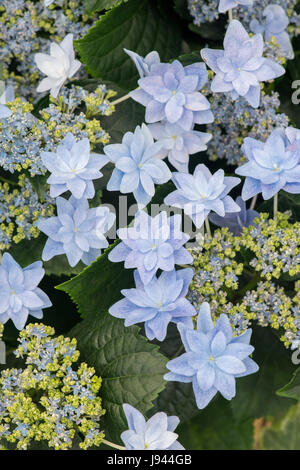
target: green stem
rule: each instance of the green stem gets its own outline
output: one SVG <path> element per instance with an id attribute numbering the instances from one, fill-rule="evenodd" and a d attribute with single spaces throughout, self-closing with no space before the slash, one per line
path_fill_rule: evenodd
<path id="1" fill-rule="evenodd" d="M 258 195 L 255 195 L 252 200 L 251 203 L 250 208 L 252 211 L 255 207 L 257 201 Z"/>
<path id="2" fill-rule="evenodd" d="M 275 217 L 278 211 L 278 193 L 274 196 L 273 205 L 273 213 L 274 217 Z"/>
<path id="3" fill-rule="evenodd" d="M 19 186 L 17 182 L 11 181 L 1 176 L 0 177 L 0 181 L 5 182 L 3 183 L 8 183 L 10 185 Z"/>
<path id="4" fill-rule="evenodd" d="M 233 19 L 233 13 L 232 9 L 229 9 L 228 14 L 230 23 Z"/>
<path id="5" fill-rule="evenodd" d="M 110 102 L 111 105 L 116 105 L 122 102 L 127 100 L 127 99 L 131 98 L 130 94 L 127 94 L 120 98 L 115 100 L 115 101 Z M 135 90 L 137 90 L 141 89 L 141 87 L 139 87 Z"/>
<path id="6" fill-rule="evenodd" d="M 208 216 L 205 220 L 205 224 L 206 230 L 210 238 L 211 237 L 212 237 L 210 226 L 208 218 Z"/>
<path id="7" fill-rule="evenodd" d="M 119 450 L 126 450 L 126 448 L 122 446 L 120 446 L 104 439 L 102 441 L 103 444 L 107 444 L 106 445 Z"/>

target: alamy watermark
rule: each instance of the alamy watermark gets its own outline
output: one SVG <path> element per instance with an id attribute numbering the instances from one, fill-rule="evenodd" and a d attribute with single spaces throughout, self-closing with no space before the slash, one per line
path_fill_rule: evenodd
<path id="1" fill-rule="evenodd" d="M 4 341 L 0 340 L 0 365 L 2 364 L 6 364 L 6 346 Z"/>
<path id="2" fill-rule="evenodd" d="M 295 90 L 292 95 L 292 97 L 291 99 L 293 104 L 296 105 L 300 104 L 300 80 L 295 80 L 292 84 L 292 89 L 296 89 Z"/>

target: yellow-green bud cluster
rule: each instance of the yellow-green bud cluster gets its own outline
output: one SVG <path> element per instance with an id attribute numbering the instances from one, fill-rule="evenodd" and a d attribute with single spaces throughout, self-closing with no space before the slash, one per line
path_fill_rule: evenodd
<path id="1" fill-rule="evenodd" d="M 99 446 L 105 436 L 100 429 L 101 418 L 105 412 L 102 408 L 101 399 L 98 395 L 101 384 L 101 379 L 95 375 L 95 370 L 83 362 L 78 366 L 79 353 L 76 349 L 76 340 L 60 336 L 55 338 L 53 328 L 40 324 L 30 324 L 20 332 L 19 339 L 20 344 L 15 353 L 18 358 L 25 358 L 25 369 L 8 369 L 3 371 L 0 376 L 0 444 L 5 447 L 11 447 L 22 450 L 34 448 L 37 443 L 45 444 L 49 447 L 58 450 L 70 449 L 78 440 L 80 449 L 86 449 L 92 446 Z"/>

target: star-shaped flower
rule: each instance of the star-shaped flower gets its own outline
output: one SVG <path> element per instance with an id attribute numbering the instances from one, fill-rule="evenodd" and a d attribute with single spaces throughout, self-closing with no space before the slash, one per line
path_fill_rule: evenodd
<path id="1" fill-rule="evenodd" d="M 229 25 L 224 40 L 224 50 L 208 49 L 202 49 L 201 54 L 203 59 L 216 74 L 211 85 L 211 90 L 216 93 L 221 92 L 231 92 L 232 99 L 237 99 L 238 96 L 243 96 L 252 107 L 257 108 L 260 102 L 260 82 L 274 79 L 284 74 L 286 69 L 272 60 L 263 57 L 263 52 L 264 42 L 261 34 L 256 34 L 251 39 L 242 24 L 236 20 L 232 20 Z"/>
<path id="2" fill-rule="evenodd" d="M 136 67 L 141 78 L 146 76 L 149 75 L 150 71 L 152 65 L 160 63 L 160 59 L 159 55 L 157 51 L 153 51 L 146 55 L 144 58 L 138 54 L 132 51 L 128 50 L 124 48 L 124 50 L 132 60 L 134 63 Z"/>
<path id="3" fill-rule="evenodd" d="M 294 53 L 292 44 L 288 33 L 286 30 L 289 23 L 289 19 L 286 13 L 283 8 L 279 5 L 273 5 L 269 5 L 264 9 L 263 14 L 265 21 L 260 22 L 256 19 L 253 19 L 250 24 L 250 28 L 253 33 L 260 33 L 264 35 L 266 41 L 270 41 L 274 36 L 282 52 L 290 59 L 294 59 Z"/>
<path id="4" fill-rule="evenodd" d="M 125 326 L 130 326 L 138 323 L 145 322 L 145 329 L 146 335 L 151 341 L 155 338 L 162 342 L 165 338 L 167 333 L 167 327 L 170 322 L 180 323 L 182 322 L 187 325 L 191 325 L 192 321 L 191 317 L 195 314 L 195 309 L 185 297 L 188 291 L 189 286 L 193 276 L 193 270 L 189 268 L 176 271 L 168 272 L 164 271 L 159 278 L 154 278 L 146 285 L 143 284 L 137 270 L 134 273 L 136 288 L 130 289 L 125 289 L 120 292 L 126 297 L 113 305 L 108 311 L 112 316 L 125 319 Z"/>
<path id="5" fill-rule="evenodd" d="M 168 122 L 162 122 L 160 123 L 149 124 L 149 128 L 154 138 L 163 145 L 159 155 L 163 158 L 167 156 L 170 163 L 180 172 L 188 172 L 189 156 L 198 152 L 207 150 L 207 144 L 213 135 L 195 130 L 186 131 L 177 124 L 172 124 Z"/>
<path id="6" fill-rule="evenodd" d="M 103 157 L 96 154 L 90 154 L 90 147 L 89 140 L 85 138 L 77 142 L 76 138 L 69 132 L 57 149 L 56 153 L 50 152 L 42 152 L 41 157 L 44 164 L 51 174 L 47 181 L 50 185 L 50 197 L 56 197 L 69 190 L 77 199 L 84 198 L 93 198 L 95 194 L 93 180 L 103 176 L 99 170 L 106 162 Z"/>
<path id="7" fill-rule="evenodd" d="M 175 416 L 168 417 L 165 412 L 158 412 L 147 421 L 139 411 L 129 404 L 124 404 L 123 407 L 126 418 L 128 423 L 129 429 L 125 431 L 120 435 L 125 445 L 127 450 L 184 450 L 183 446 L 177 441 L 178 435 L 173 432 L 179 424 L 179 418 Z"/>
<path id="8" fill-rule="evenodd" d="M 183 246 L 188 240 L 189 236 L 181 232 L 181 216 L 178 214 L 168 219 L 167 212 L 162 212 L 153 218 L 143 211 L 139 211 L 136 216 L 133 227 L 120 229 L 118 231 L 118 235 L 122 240 L 109 254 L 109 260 L 113 262 L 125 261 L 125 268 L 137 268 L 143 284 L 148 284 L 154 277 L 158 269 L 166 271 L 173 271 L 175 264 L 183 265 L 192 263 L 192 257 L 189 253 Z"/>
<path id="9" fill-rule="evenodd" d="M 4 252 L 0 268 L 0 323 L 6 323 L 10 318 L 18 330 L 23 329 L 29 315 L 39 319 L 43 318 L 43 309 L 52 305 L 48 297 L 42 290 L 37 287 L 44 276 L 45 272 L 40 261 L 34 263 L 23 269 L 19 265 L 10 254 Z"/>
<path id="10" fill-rule="evenodd" d="M 77 199 L 71 196 L 69 200 L 59 197 L 56 199 L 57 211 L 57 217 L 52 217 L 38 221 L 38 228 L 49 237 L 45 245 L 42 255 L 42 260 L 47 261 L 57 255 L 66 254 L 70 266 L 76 266 L 81 259 L 87 266 L 100 255 L 102 249 L 107 247 L 108 243 L 105 237 L 105 233 L 110 229 L 113 224 L 115 219 L 115 215 L 109 211 L 109 207 L 101 206 L 90 209 L 87 199 Z"/>
<path id="11" fill-rule="evenodd" d="M 238 6 L 239 5 L 245 6 L 249 6 L 253 5 L 253 0 L 220 0 L 219 6 L 218 8 L 220 13 L 224 13 L 231 9 L 232 9 Z"/>
<path id="12" fill-rule="evenodd" d="M 210 110 L 210 104 L 206 97 L 198 91 L 207 83 L 208 74 L 204 63 L 196 63 L 185 67 L 177 60 L 170 64 L 163 63 L 152 65 L 148 75 L 140 79 L 138 82 L 140 88 L 131 92 L 130 95 L 133 99 L 146 107 L 146 123 L 153 123 L 165 120 L 173 124 L 176 123 L 186 130 L 190 130 L 194 123 L 203 124 L 213 122 L 213 116 Z"/>
<path id="13" fill-rule="evenodd" d="M 199 164 L 196 168 L 193 175 L 181 173 L 173 173 L 173 182 L 178 189 L 168 195 L 164 200 L 165 204 L 183 209 L 185 213 L 191 217 L 197 228 L 201 228 L 206 218 L 212 210 L 224 218 L 226 212 L 240 212 L 240 208 L 228 194 L 232 188 L 239 184 L 240 180 L 239 178 L 224 176 L 224 171 L 220 169 L 213 176 L 205 165 Z"/>
<path id="14" fill-rule="evenodd" d="M 255 373 L 258 369 L 257 364 L 248 357 L 254 349 L 249 343 L 252 335 L 250 329 L 240 336 L 233 337 L 232 329 L 227 315 L 222 314 L 214 326 L 211 316 L 209 304 L 205 302 L 200 309 L 196 331 L 183 325 L 178 326 L 186 352 L 180 356 L 167 363 L 167 367 L 171 372 L 165 375 L 165 380 L 192 383 L 197 405 L 201 409 L 205 408 L 218 391 L 228 400 L 236 396 L 235 379 Z"/>
<path id="15" fill-rule="evenodd" d="M 257 194 L 261 193 L 265 200 L 272 198 L 282 189 L 286 192 L 300 194 L 300 152 L 291 150 L 290 143 L 283 129 L 276 129 L 271 134 L 265 143 L 251 138 L 245 138 L 242 150 L 249 161 L 237 169 L 236 174 L 246 177 L 242 192 L 242 197 L 245 201 Z"/>
<path id="16" fill-rule="evenodd" d="M 68 34 L 59 45 L 53 42 L 50 44 L 50 55 L 39 53 L 35 54 L 35 61 L 37 66 L 41 72 L 48 76 L 40 82 L 37 88 L 37 92 L 44 92 L 50 90 L 52 98 L 56 98 L 62 86 L 67 79 L 72 77 L 77 72 L 81 65 L 79 61 L 75 59 L 73 44 L 73 34 Z"/>
<path id="17" fill-rule="evenodd" d="M 143 206 L 147 205 L 155 194 L 155 184 L 162 184 L 168 181 L 171 177 L 171 173 L 167 165 L 157 156 L 161 149 L 161 144 L 154 141 L 150 131 L 144 123 L 142 126 L 137 126 L 134 133 L 127 131 L 122 140 L 122 144 L 112 144 L 104 146 L 105 158 L 107 162 L 107 158 L 115 164 L 115 168 L 107 185 L 107 190 L 112 191 L 119 191 L 124 194 L 132 192 L 137 202 Z"/>

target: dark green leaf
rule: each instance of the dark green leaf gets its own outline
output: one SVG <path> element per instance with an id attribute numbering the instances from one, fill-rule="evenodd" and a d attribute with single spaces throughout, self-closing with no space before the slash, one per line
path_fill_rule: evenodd
<path id="1" fill-rule="evenodd" d="M 261 441 L 261 445 L 262 449 L 267 450 L 300 450 L 300 404 L 296 404 L 298 405 L 292 407 L 287 414 L 283 419 L 280 424 L 276 424 L 271 427 L 265 428 L 262 434 Z"/>
<path id="2" fill-rule="evenodd" d="M 101 395 L 106 413 L 104 417 L 104 427 L 106 436 L 114 442 L 120 442 L 120 433 L 126 429 L 128 429 L 122 407 L 123 403 L 129 403 L 145 414 L 151 407 L 152 402 L 166 385 L 163 376 L 166 372 L 166 360 L 163 355 L 158 352 L 158 347 L 148 342 L 148 340 L 139 334 L 139 328 L 135 326 L 125 328 L 123 320 L 116 319 L 99 308 L 95 308 L 92 314 L 73 329 L 71 335 L 77 337 L 78 345 L 82 359 L 95 368 L 97 374 L 101 376 L 103 380 L 101 390 Z M 77 303 L 81 303 L 80 293 L 76 293 L 74 298 Z M 114 285 L 112 289 L 117 290 Z M 90 296 L 90 301 L 94 300 Z"/>
<path id="3" fill-rule="evenodd" d="M 91 13 L 99 11 L 108 10 L 123 2 L 127 2 L 129 0 L 85 0 L 85 8 L 87 13 Z"/>
<path id="4" fill-rule="evenodd" d="M 282 397 L 292 398 L 298 400 L 300 400 L 300 368 L 298 368 L 294 373 L 292 378 L 288 384 L 283 387 L 279 390 L 278 390 L 277 394 Z"/>
<path id="5" fill-rule="evenodd" d="M 135 65 L 122 48 L 126 48 L 144 56 L 153 50 L 157 50 L 160 54 L 163 62 L 179 55 L 181 42 L 180 29 L 176 19 L 169 15 L 167 16 L 157 9 L 155 2 L 150 0 L 129 0 L 126 4 L 122 4 L 102 15 L 97 23 L 92 27 L 84 38 L 76 42 L 75 45 L 80 54 L 81 59 L 92 76 L 111 81 L 128 90 L 136 87 L 138 76 Z"/>

